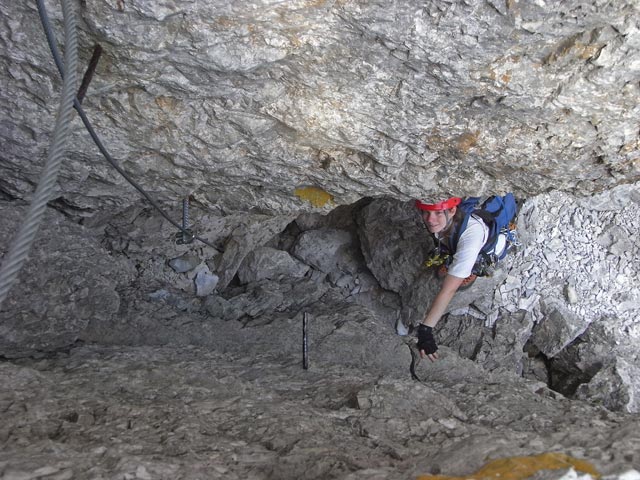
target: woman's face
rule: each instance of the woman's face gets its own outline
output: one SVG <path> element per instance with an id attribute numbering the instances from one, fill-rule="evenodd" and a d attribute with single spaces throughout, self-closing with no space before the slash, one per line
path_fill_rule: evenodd
<path id="1" fill-rule="evenodd" d="M 431 211 L 423 211 L 422 216 L 426 226 L 430 233 L 441 233 L 448 225 L 448 221 L 454 216 L 456 209 L 455 207 L 449 210 Z"/>

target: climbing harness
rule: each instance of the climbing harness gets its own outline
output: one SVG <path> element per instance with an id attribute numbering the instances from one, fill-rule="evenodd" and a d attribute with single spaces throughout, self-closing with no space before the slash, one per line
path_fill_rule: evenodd
<path id="1" fill-rule="evenodd" d="M 450 256 L 446 254 L 442 254 L 438 251 L 434 251 L 430 257 L 424 262 L 424 266 L 428 268 L 440 266 L 447 263 Z"/>

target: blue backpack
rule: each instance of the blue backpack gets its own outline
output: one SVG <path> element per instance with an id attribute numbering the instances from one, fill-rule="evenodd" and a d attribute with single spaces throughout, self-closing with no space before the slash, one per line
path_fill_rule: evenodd
<path id="1" fill-rule="evenodd" d="M 465 214 L 459 227 L 453 230 L 449 238 L 449 244 L 453 252 L 456 251 L 458 242 L 467 225 L 472 214 L 477 216 L 482 219 L 489 229 L 489 235 L 487 240 L 480 252 L 481 256 L 488 257 L 494 249 L 501 233 L 506 236 L 508 242 L 515 243 L 515 235 L 510 227 L 510 223 L 514 221 L 518 208 L 516 201 L 512 193 L 508 193 L 503 196 L 494 195 L 481 202 L 480 197 L 468 197 L 457 207 Z M 506 247 L 500 256 L 496 260 L 502 259 L 507 253 Z"/>

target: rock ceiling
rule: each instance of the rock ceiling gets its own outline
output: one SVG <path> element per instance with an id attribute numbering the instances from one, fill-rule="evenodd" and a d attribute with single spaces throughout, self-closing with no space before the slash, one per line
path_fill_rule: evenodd
<path id="1" fill-rule="evenodd" d="M 188 194 L 208 208 L 286 212 L 351 203 L 363 197 L 384 196 L 406 199 L 445 191 L 465 194 L 512 190 L 525 196 L 555 189 L 585 195 L 639 179 L 640 39 L 637 1 L 422 1 L 364 2 L 352 0 L 320 1 L 174 2 L 86 0 L 78 3 L 81 65 L 88 65 L 95 43 L 104 49 L 84 103 L 85 110 L 112 155 L 150 194 L 165 204 L 177 204 Z M 60 83 L 32 2 L 2 2 L 0 36 L 3 46 L 0 103 L 3 113 L 0 191 L 8 198 L 28 198 L 41 169 L 56 112 Z M 103 160 L 77 118 L 62 172 L 57 203 L 62 209 L 90 216 L 100 208 L 124 207 L 138 201 L 138 194 Z M 60 39 L 62 15 L 57 1 L 47 4 Z"/>

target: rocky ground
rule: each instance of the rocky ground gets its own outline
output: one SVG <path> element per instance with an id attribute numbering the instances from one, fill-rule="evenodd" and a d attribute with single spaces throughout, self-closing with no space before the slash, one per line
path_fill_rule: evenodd
<path id="1" fill-rule="evenodd" d="M 312 358 L 308 371 L 301 367 L 300 356 L 267 351 L 258 343 L 247 343 L 244 355 L 191 347 L 115 347 L 81 346 L 47 359 L 4 362 L 0 370 L 3 384 L 0 474 L 2 479 L 300 479 L 404 479 L 433 474 L 465 475 L 477 470 L 491 459 L 556 452 L 589 462 L 575 469 L 583 479 L 596 478 L 594 471 L 617 478 L 638 478 L 627 471 L 640 465 L 640 431 L 638 418 L 564 398 L 537 384 L 506 374 L 491 374 L 445 349 L 439 364 L 418 366 L 424 382 L 413 381 L 405 370 L 391 368 L 383 373 L 366 367 L 351 367 Z M 546 464 L 540 461 L 533 472 L 540 478 L 577 478 L 565 475 L 572 467 L 570 460 L 559 470 L 545 471 Z M 372 357 L 377 354 L 375 346 L 370 344 Z"/>
<path id="2" fill-rule="evenodd" d="M 178 243 L 167 224 L 142 208 L 80 226 L 51 210 L 19 284 L 3 306 L 0 411 L 0 479 L 198 479 L 203 478 L 308 479 L 386 479 L 468 475 L 484 467 L 502 475 L 529 466 L 519 478 L 640 478 L 640 421 L 638 415 L 638 286 L 638 189 L 636 184 L 582 200 L 556 193 L 527 199 L 518 218 L 522 246 L 490 277 L 459 294 L 437 331 L 443 359 L 416 365 L 417 381 L 410 376 L 411 336 L 398 336 L 395 330 L 416 320 L 437 290 L 437 281 L 421 263 L 430 247 L 409 205 L 388 199 L 367 200 L 324 216 L 309 214 L 294 219 L 254 215 L 218 217 L 194 214 L 194 227 L 216 247 Z M 302 319 L 308 316 L 310 369 L 302 369 Z M 1 213 L 8 225 L 19 221 L 21 207 L 5 202 Z"/>

